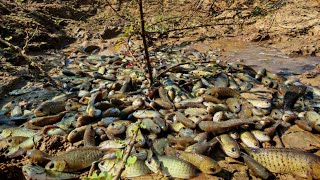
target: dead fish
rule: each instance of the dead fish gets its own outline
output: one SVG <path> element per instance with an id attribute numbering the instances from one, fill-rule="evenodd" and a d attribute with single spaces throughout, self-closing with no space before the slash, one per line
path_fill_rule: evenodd
<path id="1" fill-rule="evenodd" d="M 269 171 L 262 165 L 251 157 L 244 153 L 241 153 L 241 156 L 246 164 L 252 171 L 254 174 L 262 179 L 268 179 L 271 175 Z"/>
<path id="2" fill-rule="evenodd" d="M 232 97 L 237 98 L 241 97 L 240 93 L 233 89 L 226 87 L 213 87 L 215 88 L 211 88 L 207 90 L 207 94 L 208 94 L 215 97 L 219 98 L 228 97 Z"/>
<path id="3" fill-rule="evenodd" d="M 185 149 L 186 152 L 190 152 L 194 153 L 203 154 L 206 152 L 207 152 L 208 149 L 213 147 L 212 145 L 205 140 L 204 141 L 195 143 L 189 146 Z"/>
<path id="4" fill-rule="evenodd" d="M 305 114 L 305 120 L 310 124 L 312 128 L 319 132 L 320 132 L 320 116 L 317 112 L 313 111 L 307 111 Z"/>
<path id="5" fill-rule="evenodd" d="M 259 142 L 254 136 L 251 132 L 247 131 L 243 131 L 245 132 L 240 133 L 240 138 L 243 143 L 249 147 L 255 148 L 259 148 L 260 147 L 260 143 Z"/>
<path id="6" fill-rule="evenodd" d="M 188 162 L 196 167 L 204 173 L 207 174 L 215 174 L 221 171 L 221 168 L 217 162 L 210 158 L 206 156 L 195 153 L 182 151 L 176 150 L 172 148 L 168 148 L 171 150 L 168 150 L 169 151 L 173 151 L 169 153 L 169 154 L 177 157 L 187 162 Z M 166 150 L 167 152 L 167 148 Z"/>
<path id="7" fill-rule="evenodd" d="M 254 106 L 258 108 L 263 108 L 267 109 L 265 108 L 270 108 L 272 105 L 270 101 L 263 99 L 247 99 L 248 103 L 249 102 Z"/>
<path id="8" fill-rule="evenodd" d="M 26 152 L 26 157 L 27 155 L 28 159 L 30 159 L 32 163 L 41 164 L 45 164 L 49 162 L 51 157 L 52 156 L 50 156 L 42 151 L 35 149 L 31 149 Z"/>
<path id="9" fill-rule="evenodd" d="M 111 134 L 116 135 L 121 134 L 125 132 L 126 128 L 131 122 L 126 120 L 117 120 L 119 121 L 115 121 L 110 124 L 109 125 L 107 128 L 107 132 Z"/>
<path id="10" fill-rule="evenodd" d="M 63 111 L 65 111 L 65 108 L 67 100 L 68 99 L 75 96 L 75 94 L 64 94 L 59 96 L 58 96 L 52 99 L 53 100 L 48 100 L 42 103 L 34 110 L 34 114 L 37 116 L 45 116 L 51 114 L 57 114 Z"/>
<path id="11" fill-rule="evenodd" d="M 176 137 L 170 134 L 167 137 L 167 138 L 169 141 L 170 142 L 178 145 L 184 147 L 189 146 L 191 144 L 195 143 L 195 142 L 194 138 L 190 137 Z"/>
<path id="12" fill-rule="evenodd" d="M 41 180 L 39 179 L 48 180 L 61 180 L 78 179 L 79 177 L 79 175 L 75 174 L 59 172 L 55 171 L 48 170 L 40 166 L 30 165 L 32 164 L 27 164 L 22 167 L 22 171 L 24 175 L 27 180 Z"/>
<path id="13" fill-rule="evenodd" d="M 165 120 L 159 117 L 154 117 L 152 120 L 160 127 L 162 131 L 167 131 L 168 127 L 168 126 Z"/>
<path id="14" fill-rule="evenodd" d="M 73 172 L 89 167 L 93 162 L 98 160 L 103 157 L 103 155 L 106 153 L 102 150 L 94 147 L 87 147 L 83 148 L 80 148 L 71 150 L 63 153 L 57 156 L 52 157 L 50 162 L 44 167 L 48 170 L 52 170 L 62 172 Z"/>
<path id="15" fill-rule="evenodd" d="M 305 94 L 306 90 L 306 86 L 299 86 L 291 85 L 289 88 L 289 89 L 285 94 L 283 99 L 284 103 L 284 109 L 287 110 L 291 110 L 294 106 L 294 105 L 299 98 Z"/>
<path id="16" fill-rule="evenodd" d="M 155 123 L 154 122 L 152 119 L 148 118 L 144 118 L 143 120 L 142 118 L 141 126 L 140 124 L 141 128 L 147 129 L 150 132 L 155 134 L 159 134 L 161 132 L 161 128 Z"/>
<path id="17" fill-rule="evenodd" d="M 165 148 L 169 146 L 169 142 L 167 138 L 159 138 L 161 139 L 156 139 L 156 140 L 152 142 L 152 147 L 154 151 L 155 154 L 160 155 L 164 155 L 164 152 Z"/>
<path id="18" fill-rule="evenodd" d="M 269 142 L 271 140 L 270 136 L 267 135 L 267 133 L 259 130 L 252 130 L 251 132 L 256 139 L 260 142 Z"/>
<path id="19" fill-rule="evenodd" d="M 235 158 L 239 158 L 240 156 L 240 149 L 237 142 L 228 134 L 223 134 L 217 137 L 216 138 L 220 144 L 223 151 L 230 157 Z"/>
<path id="20" fill-rule="evenodd" d="M 42 126 L 50 125 L 54 124 L 58 122 L 64 117 L 67 112 L 62 112 L 56 115 L 49 116 L 37 117 L 27 122 L 33 124 L 31 125 L 39 126 L 44 127 Z"/>
<path id="21" fill-rule="evenodd" d="M 133 164 L 127 165 L 121 175 L 122 178 L 131 178 L 145 175 L 151 173 L 150 169 L 146 166 L 145 162 L 141 160 L 136 160 Z M 105 171 L 114 176 L 116 175 L 117 169 L 119 169 L 121 164 L 119 160 L 117 159 L 105 159 L 98 164 L 98 166 L 101 172 Z"/>
<path id="22" fill-rule="evenodd" d="M 149 118 L 160 117 L 161 117 L 161 114 L 159 112 L 151 110 L 138 110 L 134 112 L 133 115 L 135 117 L 139 119 Z"/>
<path id="23" fill-rule="evenodd" d="M 194 166 L 189 163 L 174 157 L 166 156 L 157 156 L 149 158 L 145 161 L 145 162 L 151 171 L 155 173 L 160 172 L 166 176 L 177 178 L 188 179 L 193 177 L 197 175 L 197 170 Z"/>
<path id="24" fill-rule="evenodd" d="M 293 149 L 275 148 L 245 148 L 246 152 L 265 167 L 271 172 L 276 173 L 286 173 L 293 174 L 298 176 L 307 178 L 311 176 L 312 178 L 319 179 L 320 177 L 320 157 L 311 153 Z"/>
<path id="25" fill-rule="evenodd" d="M 35 135 L 30 137 L 24 141 L 17 145 L 12 147 L 8 148 L 5 154 L 7 157 L 12 158 L 17 157 L 23 154 L 28 150 L 33 148 L 36 144 L 37 143 L 42 139 L 42 136 L 35 134 Z"/>
<path id="26" fill-rule="evenodd" d="M 36 131 L 25 128 L 15 127 L 11 127 L 13 128 L 7 128 L 2 130 L 0 136 L 0 137 L 4 138 L 9 137 L 21 136 L 26 137 L 31 137 L 35 135 L 36 133 Z"/>
<path id="27" fill-rule="evenodd" d="M 231 112 L 236 113 L 240 112 L 241 108 L 241 104 L 239 100 L 236 98 L 228 98 L 226 101 L 226 103 Z"/>
<path id="28" fill-rule="evenodd" d="M 159 93 L 160 98 L 167 103 L 173 108 L 174 108 L 174 105 L 168 96 L 168 92 L 163 87 L 159 87 L 158 91 Z"/>
<path id="29" fill-rule="evenodd" d="M 104 150 L 115 149 L 120 149 L 125 148 L 127 143 L 129 143 L 129 140 L 108 140 L 101 142 L 99 145 L 100 148 Z"/>
<path id="30" fill-rule="evenodd" d="M 95 146 L 96 146 L 95 133 L 96 135 L 94 128 L 93 130 L 92 125 L 88 125 L 85 130 L 84 132 L 83 141 L 84 146 L 88 147 Z"/>
<path id="31" fill-rule="evenodd" d="M 180 122 L 185 126 L 189 128 L 195 128 L 196 126 L 196 124 L 191 120 L 186 117 L 183 113 L 177 111 L 176 110 L 174 119 L 179 122 Z"/>
<path id="32" fill-rule="evenodd" d="M 198 125 L 201 130 L 208 132 L 212 132 L 215 134 L 219 134 L 227 132 L 239 126 L 247 124 L 252 124 L 260 120 L 256 119 L 230 119 L 230 120 L 218 122 L 210 121 L 201 121 Z"/>
<path id="33" fill-rule="evenodd" d="M 82 126 L 74 129 L 68 134 L 67 139 L 69 142 L 74 143 L 79 141 L 83 139 L 84 133 L 86 129 L 87 126 Z"/>
<path id="34" fill-rule="evenodd" d="M 227 75 L 223 73 L 219 74 L 221 75 L 217 75 L 219 76 L 215 79 L 214 84 L 215 87 L 228 87 L 229 83 L 229 80 Z"/>

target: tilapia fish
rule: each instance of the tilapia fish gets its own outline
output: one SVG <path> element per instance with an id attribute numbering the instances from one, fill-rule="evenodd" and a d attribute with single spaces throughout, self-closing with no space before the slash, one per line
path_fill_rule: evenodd
<path id="1" fill-rule="evenodd" d="M 93 162 L 98 160 L 103 157 L 105 153 L 104 151 L 94 147 L 88 147 L 84 148 L 81 148 L 68 151 L 60 155 L 51 158 L 51 161 L 47 164 L 45 168 L 49 170 L 51 170 L 63 172 L 72 172 L 80 170 L 89 167 Z"/>
<path id="2" fill-rule="evenodd" d="M 316 179 L 320 179 L 320 157 L 311 153 L 293 149 L 271 148 L 245 148 L 246 152 L 265 167 L 271 172 L 276 173 L 287 173 L 292 174 L 303 177 L 311 177 Z"/>

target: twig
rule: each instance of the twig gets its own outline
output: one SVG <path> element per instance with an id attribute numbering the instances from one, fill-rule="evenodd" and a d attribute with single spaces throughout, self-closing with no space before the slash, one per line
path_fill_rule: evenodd
<path id="1" fill-rule="evenodd" d="M 46 71 L 45 71 L 39 66 L 27 55 L 25 53 L 21 48 L 12 44 L 5 40 L 0 37 L 0 42 L 4 44 L 15 51 L 27 61 L 28 65 L 36 70 L 41 73 L 46 77 L 47 77 L 49 81 L 54 87 L 58 88 L 58 89 L 63 91 L 63 89 L 59 86 L 56 83 L 48 74 Z"/>
<path id="2" fill-rule="evenodd" d="M 144 22 L 143 9 L 142 0 L 138 0 L 139 7 L 140 13 L 141 29 L 141 34 L 143 41 L 144 46 L 145 56 L 147 63 L 146 62 L 147 66 L 149 75 L 150 82 L 151 80 L 151 85 L 153 82 L 152 71 L 151 64 L 148 51 L 148 44 L 147 44 L 145 31 Z"/>
<path id="3" fill-rule="evenodd" d="M 22 48 L 22 52 L 25 53 L 26 51 L 27 46 L 28 48 L 29 43 L 33 38 L 36 33 L 37 33 L 38 27 L 38 25 L 30 38 L 29 35 L 28 31 L 26 31 L 27 36 L 26 36 L 25 40 L 26 39 L 24 47 Z"/>
<path id="4" fill-rule="evenodd" d="M 173 65 L 160 73 L 156 78 L 157 79 L 159 79 L 162 75 L 175 68 L 181 65 L 189 64 L 194 63 L 207 63 L 216 62 L 214 61 L 191 61 L 187 62 L 180 63 Z"/>
<path id="5" fill-rule="evenodd" d="M 124 158 L 123 156 L 123 161 L 121 163 L 120 167 L 116 173 L 116 176 L 113 177 L 112 180 L 116 180 L 120 179 L 122 172 L 124 171 L 127 160 L 128 159 L 135 143 L 136 138 L 139 131 L 139 128 L 137 128 L 137 129 L 128 146 L 129 146 L 129 147 L 125 153 Z"/>

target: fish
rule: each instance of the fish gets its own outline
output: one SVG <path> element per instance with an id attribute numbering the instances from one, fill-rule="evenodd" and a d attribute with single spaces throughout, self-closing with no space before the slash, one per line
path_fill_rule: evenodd
<path id="1" fill-rule="evenodd" d="M 223 134 L 217 137 L 216 138 L 220 144 L 223 151 L 230 157 L 235 158 L 239 158 L 240 156 L 240 149 L 238 143 L 228 134 Z"/>
<path id="2" fill-rule="evenodd" d="M 243 131 L 245 132 L 240 133 L 240 138 L 243 143 L 249 147 L 258 148 L 260 147 L 260 143 L 259 142 L 254 136 L 251 132 L 247 131 Z"/>
<path id="3" fill-rule="evenodd" d="M 133 115 L 135 117 L 139 119 L 149 118 L 160 117 L 161 117 L 161 114 L 159 112 L 151 110 L 138 110 L 134 112 Z"/>
<path id="4" fill-rule="evenodd" d="M 136 160 L 133 164 L 127 165 L 121 175 L 122 178 L 130 178 L 142 176 L 151 173 L 151 171 L 146 165 L 144 161 L 140 160 Z M 101 172 L 105 171 L 109 173 L 113 176 L 117 175 L 116 174 L 116 172 L 120 167 L 121 163 L 119 162 L 122 162 L 117 159 L 106 159 L 100 162 L 99 162 L 98 166 Z"/>
<path id="5" fill-rule="evenodd" d="M 306 90 L 307 87 L 302 85 L 298 86 L 292 85 L 289 88 L 289 89 L 285 94 L 283 99 L 284 107 L 285 110 L 291 110 L 294 106 L 297 100 L 305 94 Z"/>
<path id="6" fill-rule="evenodd" d="M 218 122 L 210 121 L 201 121 L 198 125 L 201 130 L 208 132 L 212 132 L 215 134 L 221 134 L 229 131 L 233 129 L 242 125 L 249 124 L 253 124 L 257 121 L 260 121 L 257 119 L 230 119 L 230 120 Z"/>
<path id="7" fill-rule="evenodd" d="M 193 121 L 189 119 L 182 113 L 178 111 L 177 112 L 176 110 L 174 119 L 177 121 L 181 123 L 185 126 L 189 128 L 195 128 L 196 126 L 196 125 Z"/>
<path id="8" fill-rule="evenodd" d="M 229 83 L 229 80 L 227 75 L 223 73 L 222 73 L 218 75 L 214 82 L 214 86 L 217 87 L 228 87 Z"/>
<path id="9" fill-rule="evenodd" d="M 26 158 L 27 156 L 29 160 L 30 159 L 32 163 L 41 164 L 45 164 L 49 162 L 51 157 L 51 156 L 45 153 L 44 152 L 37 149 L 31 149 L 26 152 Z"/>
<path id="10" fill-rule="evenodd" d="M 83 139 L 84 133 L 86 129 L 87 126 L 82 126 L 74 129 L 68 134 L 67 139 L 69 142 L 74 143 L 79 141 Z"/>
<path id="11" fill-rule="evenodd" d="M 40 166 L 36 165 L 27 164 L 22 167 L 22 171 L 24 175 L 24 177 L 28 180 L 37 180 L 41 179 L 50 180 L 64 180 L 75 179 L 79 179 L 79 175 L 75 174 L 59 172 L 55 171 L 48 170 Z"/>
<path id="12" fill-rule="evenodd" d="M 239 92 L 233 89 L 226 87 L 215 87 L 211 88 L 207 90 L 207 94 L 215 97 L 220 98 L 229 97 L 240 98 L 241 96 Z"/>
<path id="13" fill-rule="evenodd" d="M 253 159 L 253 158 L 244 153 L 241 153 L 241 157 L 242 157 L 246 165 L 251 169 L 254 174 L 262 179 L 268 179 L 271 175 L 271 173 L 262 165 L 257 161 Z"/>
<path id="14" fill-rule="evenodd" d="M 38 117 L 32 119 L 27 122 L 30 123 L 33 125 L 38 126 L 44 127 L 42 126 L 50 125 L 54 124 L 58 122 L 64 117 L 67 112 L 65 111 L 66 112 L 62 112 L 58 114 L 50 116 L 46 116 Z"/>
<path id="15" fill-rule="evenodd" d="M 236 113 L 240 112 L 241 108 L 241 104 L 239 100 L 236 98 L 228 98 L 226 101 L 226 103 L 231 112 Z"/>
<path id="16" fill-rule="evenodd" d="M 160 155 L 164 155 L 164 151 L 167 146 L 169 146 L 169 142 L 167 138 L 159 138 L 161 139 L 156 139 L 156 140 L 152 142 L 152 147 L 154 151 L 155 154 Z"/>
<path id="17" fill-rule="evenodd" d="M 207 156 L 195 153 L 182 151 L 173 149 L 174 148 L 167 148 L 166 151 L 171 151 L 170 153 L 166 153 L 166 155 L 172 155 L 187 162 L 188 162 L 193 165 L 201 171 L 206 174 L 215 174 L 220 172 L 221 170 L 221 168 L 217 162 Z"/>
<path id="18" fill-rule="evenodd" d="M 125 132 L 126 128 L 130 123 L 131 125 L 131 122 L 126 120 L 118 120 L 116 121 L 115 121 L 108 125 L 107 130 L 108 133 L 115 135 L 121 134 Z"/>
<path id="19" fill-rule="evenodd" d="M 267 133 L 259 130 L 252 130 L 251 132 L 256 139 L 260 142 L 269 142 L 271 140 L 270 136 L 267 135 Z"/>
<path id="20" fill-rule="evenodd" d="M 167 156 L 153 156 L 155 157 L 148 158 L 145 162 L 145 163 L 153 173 L 161 172 L 163 175 L 175 178 L 188 179 L 193 177 L 197 175 L 197 168 L 195 167 L 191 164 L 185 161 L 179 159 L 175 157 Z"/>
<path id="21" fill-rule="evenodd" d="M 15 146 L 13 146 L 7 149 L 7 151 L 5 153 L 6 156 L 10 158 L 12 158 L 20 155 L 25 153 L 28 150 L 33 148 L 42 138 L 42 136 L 35 134 L 19 144 Z"/>
<path id="22" fill-rule="evenodd" d="M 73 172 L 89 167 L 93 162 L 98 160 L 104 156 L 105 152 L 102 150 L 98 148 L 92 147 L 84 147 L 82 148 L 74 149 L 63 153 L 56 156 L 52 157 L 50 161 L 46 164 L 45 169 L 50 170 L 62 172 Z"/>
<path id="23" fill-rule="evenodd" d="M 305 120 L 309 123 L 312 128 L 319 132 L 320 132 L 320 116 L 317 112 L 313 111 L 307 111 L 305 114 Z"/>
<path id="24" fill-rule="evenodd" d="M 13 127 L 11 128 L 7 128 L 2 130 L 0 136 L 0 137 L 4 138 L 9 137 L 21 136 L 26 137 L 31 137 L 35 135 L 36 133 L 36 131 L 28 129 L 28 128 Z"/>
<path id="25" fill-rule="evenodd" d="M 319 179 L 320 177 L 320 157 L 311 153 L 295 149 L 275 148 L 244 148 L 247 153 L 254 159 L 270 171 L 270 172 L 284 174 L 288 173 L 289 174 L 293 174 L 301 177 Z"/>
<path id="26" fill-rule="evenodd" d="M 93 129 L 92 125 L 88 125 L 85 130 L 84 132 L 83 141 L 84 146 L 87 147 L 96 146 L 95 134 L 96 134 L 94 129 Z"/>
<path id="27" fill-rule="evenodd" d="M 34 114 L 37 116 L 44 116 L 52 114 L 57 114 L 61 112 L 66 110 L 65 108 L 67 100 L 68 99 L 75 96 L 75 94 L 73 93 L 69 94 L 63 94 L 59 96 L 55 97 L 51 100 L 49 100 L 45 101 L 38 106 L 34 111 Z"/>

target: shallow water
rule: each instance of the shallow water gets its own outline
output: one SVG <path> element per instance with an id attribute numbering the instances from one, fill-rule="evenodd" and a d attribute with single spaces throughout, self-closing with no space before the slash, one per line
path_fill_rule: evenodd
<path id="1" fill-rule="evenodd" d="M 259 44 L 255 42 L 247 42 L 231 39 L 220 39 L 194 43 L 191 47 L 203 52 L 211 51 L 215 51 L 222 56 L 218 59 L 225 60 L 229 62 L 236 62 L 248 65 L 256 69 L 265 68 L 273 73 L 277 73 L 285 75 L 294 75 L 303 73 L 310 70 L 314 69 L 316 64 L 320 63 L 320 57 L 290 57 L 283 53 L 279 50 L 265 46 Z"/>

